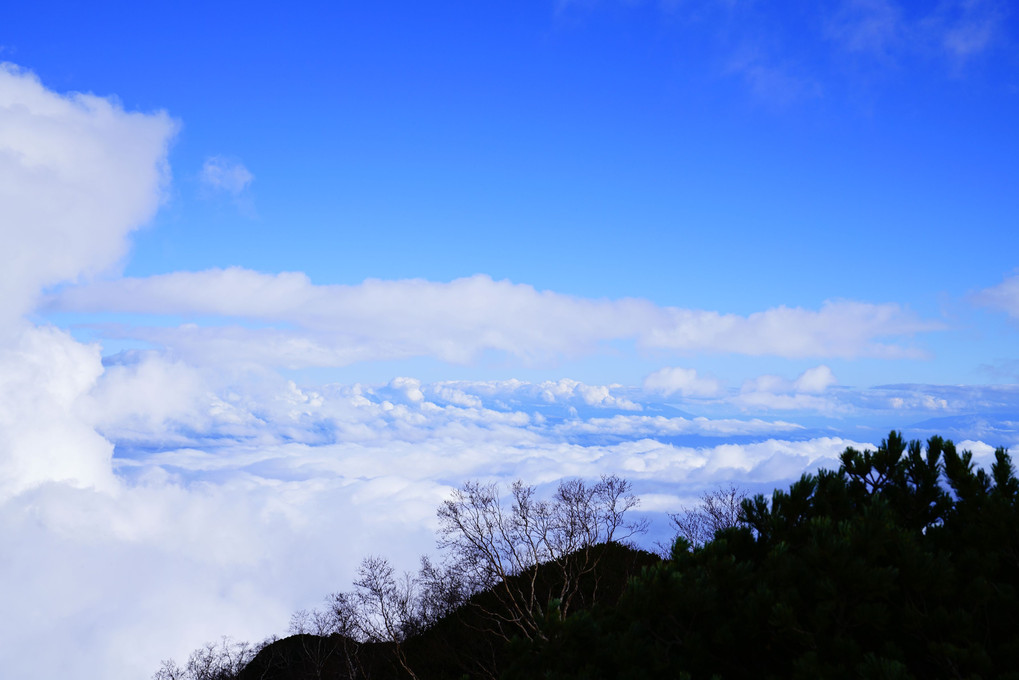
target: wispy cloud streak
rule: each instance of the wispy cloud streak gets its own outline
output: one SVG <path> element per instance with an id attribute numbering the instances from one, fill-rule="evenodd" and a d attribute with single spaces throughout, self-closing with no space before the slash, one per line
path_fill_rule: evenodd
<path id="1" fill-rule="evenodd" d="M 640 349 L 682 353 L 728 353 L 790 357 L 859 357 L 918 358 L 925 354 L 908 343 L 912 335 L 940 329 L 940 323 L 924 320 L 899 305 L 830 300 L 817 310 L 781 306 L 745 316 L 709 311 L 658 306 L 648 300 L 629 298 L 614 300 L 581 298 L 479 275 L 445 283 L 420 280 L 370 280 L 358 285 L 315 285 L 302 273 L 263 274 L 237 267 L 103 282 L 65 289 L 50 301 L 50 310 L 217 317 L 254 320 L 278 326 L 254 329 L 238 325 L 167 328 L 122 328 L 117 334 L 159 343 L 196 358 L 206 351 L 217 361 L 231 355 L 286 366 L 344 365 L 360 360 L 428 356 L 455 363 L 468 363 L 485 351 L 497 351 L 529 361 L 584 355 L 614 341 L 632 341 Z"/>

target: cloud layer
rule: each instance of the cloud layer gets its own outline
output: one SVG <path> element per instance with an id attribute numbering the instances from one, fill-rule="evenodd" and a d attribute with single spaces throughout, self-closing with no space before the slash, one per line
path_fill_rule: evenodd
<path id="1" fill-rule="evenodd" d="M 64 290 L 49 302 L 50 309 L 66 311 L 205 316 L 258 321 L 276 326 L 257 328 L 229 325 L 108 329 L 111 334 L 159 343 L 195 360 L 203 353 L 217 363 L 232 358 L 292 367 L 345 365 L 364 360 L 427 356 L 455 363 L 468 363 L 487 351 L 501 352 L 531 362 L 588 354 L 616 341 L 630 341 L 643 350 L 676 353 L 729 353 L 791 357 L 920 357 L 924 353 L 909 344 L 912 335 L 941 328 L 897 305 L 841 301 L 826 302 L 819 310 L 779 307 L 745 316 L 661 306 L 636 298 L 613 300 L 580 298 L 478 275 L 445 283 L 422 280 L 370 280 L 358 285 L 315 285 L 302 273 L 263 274 L 239 267 L 92 283 Z"/>
<path id="2" fill-rule="evenodd" d="M 291 610 L 315 605 L 327 592 L 348 586 L 359 558 L 384 551 L 402 568 L 413 568 L 417 554 L 433 550 L 434 510 L 452 487 L 471 477 L 506 482 L 519 477 L 546 487 L 564 476 L 596 477 L 612 471 L 630 479 L 647 499 L 645 510 L 658 517 L 656 539 L 669 538 L 663 513 L 693 502 L 700 492 L 726 479 L 766 492 L 818 464 L 831 464 L 846 445 L 864 445 L 852 439 L 817 434 L 785 419 L 686 417 L 626 387 L 589 385 L 572 380 L 426 383 L 400 377 L 385 385 L 332 385 L 309 389 L 270 374 L 226 377 L 149 351 L 98 373 L 95 351 L 60 335 L 76 365 L 93 368 L 65 398 L 75 417 L 44 411 L 28 427 L 76 423 L 83 441 L 54 460 L 39 459 L 41 470 L 68 472 L 5 490 L 0 537 L 10 547 L 0 594 L 15 610 L 36 612 L 32 621 L 10 619 L 0 627 L 8 652 L 0 652 L 0 668 L 14 677 L 48 678 L 75 670 L 77 678 L 147 677 L 166 656 L 183 657 L 194 647 L 223 633 L 252 640 L 284 629 Z M 29 658 L 23 653 L 55 635 L 69 641 L 59 652 Z M 77 471 L 70 465 L 101 459 L 86 453 L 92 444 L 107 454 L 102 465 Z"/>

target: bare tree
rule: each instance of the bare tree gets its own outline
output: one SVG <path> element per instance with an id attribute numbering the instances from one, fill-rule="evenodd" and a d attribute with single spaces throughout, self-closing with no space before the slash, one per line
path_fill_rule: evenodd
<path id="1" fill-rule="evenodd" d="M 742 525 L 744 521 L 741 507 L 742 503 L 747 497 L 747 491 L 733 484 L 711 491 L 705 492 L 701 497 L 701 504 L 693 509 L 682 508 L 681 512 L 669 515 L 677 531 L 677 537 L 682 537 L 694 546 L 701 546 L 713 539 L 717 531 Z"/>
<path id="2" fill-rule="evenodd" d="M 368 557 L 363 560 L 358 571 L 358 578 L 354 583 L 354 597 L 360 613 L 356 623 L 366 641 L 391 643 L 399 666 L 413 678 L 418 678 L 408 664 L 403 648 L 403 641 L 418 628 L 415 612 L 416 588 L 415 580 L 409 573 L 397 578 L 394 567 L 383 557 Z"/>
<path id="3" fill-rule="evenodd" d="M 332 624 L 332 632 L 340 636 L 340 644 L 347 676 L 353 680 L 359 678 L 368 678 L 370 674 L 367 667 L 362 658 L 362 644 L 365 640 L 364 628 L 363 623 L 365 616 L 356 593 L 341 592 L 332 594 L 327 599 L 327 611 Z"/>
<path id="4" fill-rule="evenodd" d="M 439 547 L 451 551 L 453 562 L 459 566 L 471 591 L 491 590 L 500 605 L 484 612 L 492 624 L 492 630 L 508 640 L 515 633 L 531 639 L 544 637 L 542 623 L 548 614 L 565 616 L 580 591 L 582 578 L 597 578 L 596 570 L 603 552 L 594 549 L 598 544 L 625 541 L 647 530 L 646 521 L 627 523 L 625 514 L 638 505 L 638 498 L 630 492 L 630 483 L 615 476 L 603 476 L 597 484 L 589 485 L 581 480 L 563 480 L 550 500 L 537 499 L 535 488 L 517 480 L 512 486 L 508 504 L 500 498 L 497 485 L 468 482 L 439 507 L 440 534 Z M 548 590 L 549 583 L 540 583 L 538 564 L 554 571 L 556 576 L 553 591 Z"/>
<path id="5" fill-rule="evenodd" d="M 325 677 L 326 670 L 330 661 L 343 646 L 334 636 L 339 632 L 339 625 L 332 608 L 311 610 L 299 610 L 290 617 L 289 633 L 297 638 L 300 642 L 301 653 L 310 667 L 310 674 L 317 680 Z"/>
<path id="6" fill-rule="evenodd" d="M 384 557 L 368 557 L 361 562 L 352 591 L 331 594 L 324 609 L 294 613 L 289 632 L 300 637 L 301 651 L 315 678 L 324 678 L 342 653 L 347 678 L 367 678 L 370 669 L 376 667 L 374 650 L 361 659 L 364 643 L 380 643 L 391 649 L 400 668 L 414 679 L 418 678 L 408 661 L 403 644 L 471 601 L 485 623 L 474 624 L 506 640 L 518 634 L 530 639 L 542 638 L 547 616 L 564 617 L 581 598 L 597 598 L 599 564 L 604 554 L 598 544 L 622 543 L 647 530 L 647 521 L 628 522 L 625 515 L 639 504 L 627 480 L 606 475 L 593 485 L 580 480 L 562 480 L 551 499 L 538 499 L 535 488 L 518 481 L 511 486 L 509 498 L 504 502 L 495 484 L 466 483 L 438 508 L 440 527 L 439 549 L 447 551 L 443 561 L 436 563 L 423 557 L 419 573 L 399 575 Z M 165 661 L 152 680 L 232 680 L 260 649 L 224 640 L 221 646 L 210 644 L 194 652 L 183 669 L 171 660 Z M 494 649 L 472 650 L 463 661 L 492 677 L 496 677 Z M 485 606 L 477 604 L 482 591 L 491 591 Z"/>
<path id="7" fill-rule="evenodd" d="M 173 660 L 165 660 L 153 676 L 153 680 L 233 680 L 254 657 L 260 648 L 251 646 L 248 642 L 235 642 L 224 636 L 219 644 L 210 642 L 192 652 L 183 668 Z"/>
<path id="8" fill-rule="evenodd" d="M 186 680 L 186 675 L 185 669 L 181 667 L 172 659 L 166 659 L 161 662 L 161 667 L 152 675 L 152 680 Z"/>
<path id="9" fill-rule="evenodd" d="M 368 677 L 371 663 L 361 658 L 364 643 L 386 644 L 392 651 L 399 666 L 412 678 L 417 678 L 404 653 L 404 641 L 423 632 L 462 605 L 471 593 L 455 567 L 436 564 L 424 556 L 417 576 L 407 573 L 399 576 L 386 558 L 373 556 L 362 559 L 352 591 L 334 593 L 328 597 L 324 609 L 312 611 L 300 610 L 291 617 L 290 633 L 302 635 L 303 653 L 321 677 L 328 661 L 336 654 L 342 654 L 347 674 L 350 678 Z"/>
<path id="10" fill-rule="evenodd" d="M 426 556 L 422 556 L 421 564 L 416 581 L 417 591 L 415 611 L 416 620 L 421 629 L 427 628 L 452 613 L 464 604 L 473 593 L 469 583 L 460 567 L 454 564 L 438 564 L 433 562 Z"/>

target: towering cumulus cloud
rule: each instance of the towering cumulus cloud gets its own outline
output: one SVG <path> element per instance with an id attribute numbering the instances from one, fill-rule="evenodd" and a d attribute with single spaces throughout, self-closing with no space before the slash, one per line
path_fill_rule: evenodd
<path id="1" fill-rule="evenodd" d="M 116 264 L 126 251 L 126 236 L 153 216 L 168 178 L 166 152 L 176 124 L 165 114 L 127 113 L 114 101 L 87 94 L 60 95 L 46 89 L 34 75 L 4 63 L 0 67 L 0 223 L 4 246 L 0 253 L 0 415 L 0 500 L 47 481 L 65 481 L 80 486 L 109 487 L 113 482 L 109 461 L 112 447 L 77 414 L 77 400 L 89 390 L 102 371 L 98 348 L 82 345 L 60 330 L 33 326 L 24 320 L 46 287 L 96 274 Z"/>

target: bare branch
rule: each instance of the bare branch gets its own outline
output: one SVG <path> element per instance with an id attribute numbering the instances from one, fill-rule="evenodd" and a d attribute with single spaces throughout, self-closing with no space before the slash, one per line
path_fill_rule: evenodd
<path id="1" fill-rule="evenodd" d="M 701 498 L 701 505 L 692 510 L 683 507 L 681 512 L 669 515 L 677 530 L 677 536 L 686 539 L 691 545 L 700 546 L 712 541 L 717 531 L 743 525 L 744 521 L 741 508 L 742 501 L 747 498 L 747 491 L 735 485 L 731 485 L 704 493 Z"/>
<path id="2" fill-rule="evenodd" d="M 631 492 L 629 482 L 614 476 L 604 476 L 595 486 L 578 479 L 561 481 L 551 500 L 538 500 L 535 488 L 518 481 L 511 486 L 509 504 L 504 507 L 495 485 L 468 481 L 437 509 L 440 526 L 439 548 L 449 551 L 468 578 L 464 580 L 478 590 L 491 589 L 502 605 L 499 611 L 485 612 L 492 618 L 495 631 L 508 638 L 514 632 L 529 638 L 542 637 L 542 623 L 551 605 L 557 615 L 564 617 L 580 587 L 580 578 L 594 572 L 600 559 L 591 548 L 601 543 L 624 541 L 646 531 L 646 522 L 626 523 L 626 513 L 640 502 Z M 537 567 L 543 564 L 555 564 L 560 582 L 557 593 L 542 590 Z"/>

